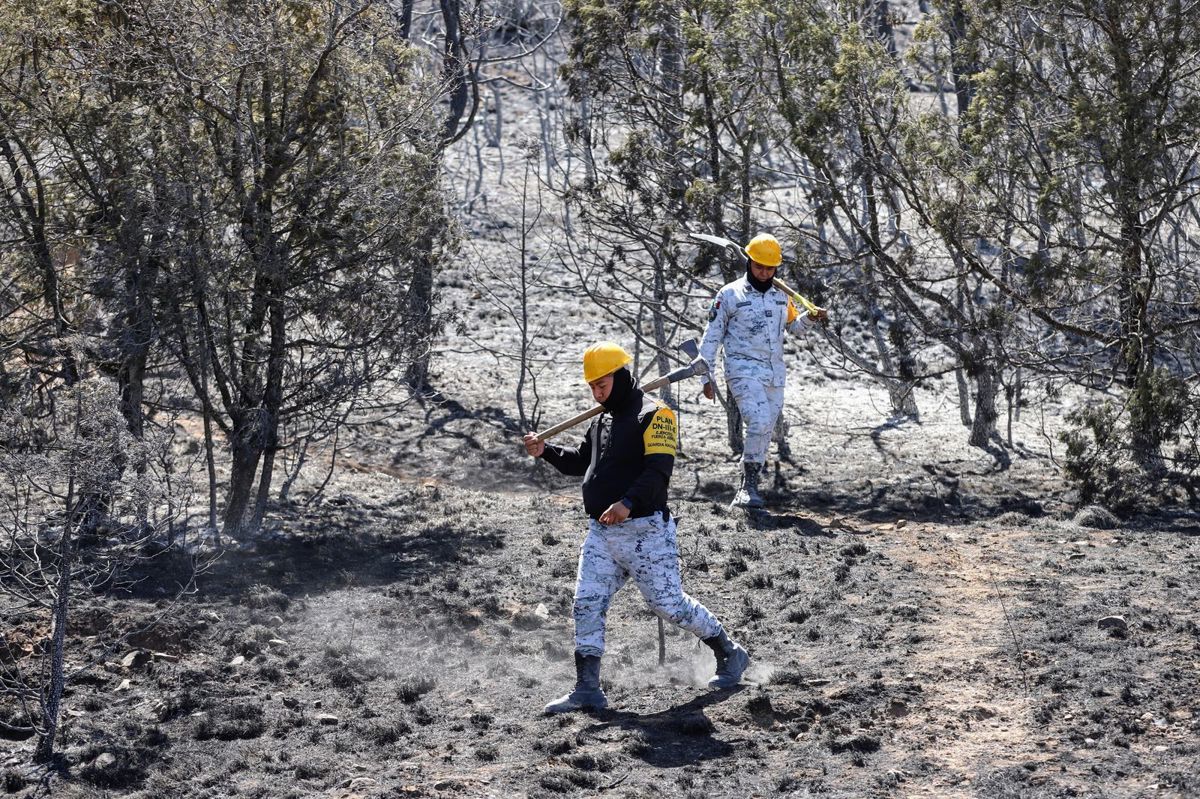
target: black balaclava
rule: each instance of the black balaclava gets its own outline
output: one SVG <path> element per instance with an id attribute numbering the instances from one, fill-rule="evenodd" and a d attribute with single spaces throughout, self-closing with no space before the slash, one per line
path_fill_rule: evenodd
<path id="1" fill-rule="evenodd" d="M 746 268 L 746 277 L 751 286 L 761 293 L 766 293 L 772 286 L 772 280 L 760 281 L 752 274 L 751 265 L 752 262 L 748 261 Z"/>
<path id="2" fill-rule="evenodd" d="M 612 373 L 613 379 L 612 388 L 608 397 L 602 404 L 607 410 L 611 411 L 622 406 L 634 389 L 634 381 L 631 373 L 627 367 L 622 367 Z"/>

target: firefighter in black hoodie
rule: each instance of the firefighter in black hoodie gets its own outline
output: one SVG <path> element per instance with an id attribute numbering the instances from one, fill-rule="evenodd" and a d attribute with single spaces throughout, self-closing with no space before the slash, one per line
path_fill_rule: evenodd
<path id="1" fill-rule="evenodd" d="M 575 448 L 544 444 L 532 432 L 523 438 L 527 452 L 548 462 L 564 474 L 584 477 L 582 488 L 585 510 L 590 518 L 589 529 L 580 551 L 574 600 L 576 685 L 573 691 L 546 706 L 547 714 L 606 707 L 607 701 L 598 681 L 604 647 L 605 617 L 612 598 L 631 576 L 656 615 L 696 634 L 715 652 L 718 670 L 708 686 L 719 689 L 736 686 L 749 663 L 749 655 L 727 635 L 713 613 L 682 591 L 676 539 L 676 525 L 667 508 L 667 492 L 677 445 L 676 419 L 672 410 L 639 391 L 627 366 L 633 360 L 623 348 L 610 341 L 590 346 L 583 356 L 584 374 L 595 400 L 606 409 L 591 425 L 581 443 Z"/>

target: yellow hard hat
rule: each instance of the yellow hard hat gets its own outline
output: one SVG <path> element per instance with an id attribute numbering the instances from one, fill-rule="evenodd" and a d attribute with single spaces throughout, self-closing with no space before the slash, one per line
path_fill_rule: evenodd
<path id="1" fill-rule="evenodd" d="M 782 254 L 780 246 L 776 238 L 770 234 L 760 233 L 754 237 L 744 249 L 745 254 L 759 265 L 770 267 L 778 267 L 782 262 Z"/>
<path id="2" fill-rule="evenodd" d="M 583 357 L 584 377 L 586 382 L 590 383 L 614 372 L 632 361 L 632 356 L 618 344 L 610 341 L 602 341 L 591 346 L 586 350 Z"/>

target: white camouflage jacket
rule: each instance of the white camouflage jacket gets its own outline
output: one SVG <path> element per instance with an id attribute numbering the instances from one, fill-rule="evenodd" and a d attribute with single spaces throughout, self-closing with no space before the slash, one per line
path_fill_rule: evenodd
<path id="1" fill-rule="evenodd" d="M 783 339 L 785 330 L 795 334 L 806 332 L 813 323 L 806 314 L 800 313 L 786 294 L 773 286 L 764 294 L 752 287 L 744 276 L 722 287 L 710 306 L 709 319 L 700 348 L 700 354 L 714 367 L 717 348 L 724 347 L 724 368 L 726 379 L 747 377 L 757 379 L 772 386 L 783 386 L 785 382 L 785 368 L 783 358 Z"/>

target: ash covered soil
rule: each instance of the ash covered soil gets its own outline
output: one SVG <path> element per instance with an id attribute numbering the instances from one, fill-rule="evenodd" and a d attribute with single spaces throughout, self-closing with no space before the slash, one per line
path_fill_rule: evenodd
<path id="1" fill-rule="evenodd" d="M 317 453 L 259 539 L 226 547 L 183 602 L 167 603 L 186 565 L 167 559 L 152 565 L 133 593 L 92 595 L 72 615 L 70 668 L 94 664 L 75 676 L 65 698 L 62 773 L 50 782 L 55 797 L 697 797 L 1200 797 L 1200 524 L 1193 514 L 1120 519 L 1081 507 L 1055 468 L 1058 426 L 1073 397 L 1029 391 L 1006 467 L 967 443 L 950 379 L 919 390 L 920 422 L 889 420 L 886 391 L 845 367 L 818 333 L 788 343 L 787 458 L 768 461 L 770 513 L 750 515 L 727 508 L 735 486 L 722 409 L 699 398 L 698 384 L 682 384 L 677 396 L 682 448 L 671 487 L 685 589 L 713 610 L 755 659 L 742 687 L 722 693 L 707 692 L 713 657 L 688 634 L 667 629 L 665 663 L 659 664 L 657 623 L 632 585 L 611 606 L 602 678 L 610 710 L 549 718 L 540 709 L 573 684 L 571 601 L 578 548 L 585 529 L 577 482 L 524 455 L 515 407 L 513 296 L 502 278 L 515 250 L 500 239 L 520 200 L 496 198 L 497 219 L 469 228 L 463 263 L 498 266 L 487 280 L 446 275 L 438 287 L 451 323 L 433 362 L 439 394 L 341 440 L 335 472 L 318 496 L 332 452 Z M 556 268 L 545 268 L 535 298 L 539 429 L 591 406 L 578 361 L 586 344 L 608 337 L 632 346 L 625 331 L 573 297 Z M 28 742 L 5 737 L 20 720 L 13 705 L 0 705 L 0 788 L 15 797 L 38 794 Z M 17 651 L 34 651 L 49 631 L 19 611 L 5 632 Z M 484 151 L 492 175 L 501 152 Z"/>
<path id="2" fill-rule="evenodd" d="M 52 795 L 65 797 L 772 796 L 1142 797 L 1200 795 L 1197 699 L 1200 679 L 1200 561 L 1195 518 L 1166 516 L 1121 521 L 1077 511 L 1042 451 L 1041 418 L 1019 422 L 1013 464 L 1000 471 L 989 455 L 966 447 L 952 407 L 932 392 L 921 395 L 926 422 L 881 423 L 882 392 L 818 366 L 815 341 L 800 344 L 787 412 L 794 463 L 773 462 L 772 513 L 753 515 L 727 509 L 736 466 L 727 459 L 721 411 L 690 394 L 680 399 L 684 447 L 672 486 L 685 588 L 715 611 L 755 658 L 743 686 L 720 694 L 705 690 L 713 657 L 688 634 L 667 630 L 665 664 L 659 665 L 657 624 L 630 585 L 613 604 L 602 677 L 610 710 L 549 718 L 539 711 L 573 683 L 571 597 L 584 520 L 575 483 L 526 457 L 499 397 L 411 404 L 403 416 L 360 433 L 324 494 L 306 507 L 306 489 L 273 513 L 267 536 L 254 544 L 227 549 L 180 606 L 166 609 L 156 595 L 172 586 L 171 563 L 150 571 L 133 596 L 94 596 L 75 614 L 73 659 L 99 658 L 69 689 L 62 746 L 67 775 L 54 778 Z M 3 740 L 4 789 L 32 796 L 26 743 Z M 587 405 L 572 362 L 554 379 L 547 419 Z M 468 397 L 487 369 L 434 375 L 448 396 Z"/>

